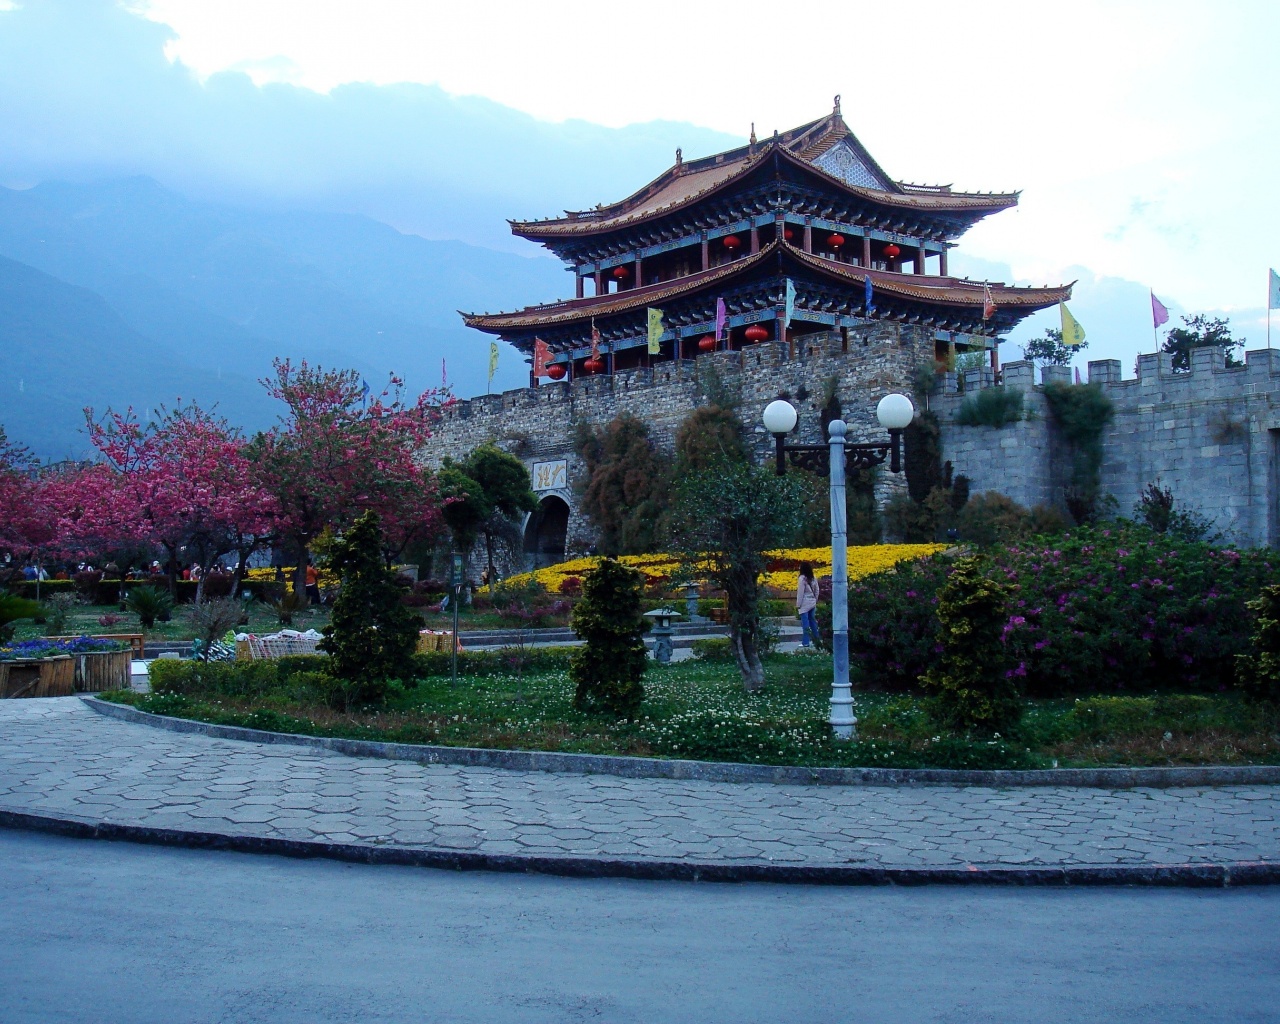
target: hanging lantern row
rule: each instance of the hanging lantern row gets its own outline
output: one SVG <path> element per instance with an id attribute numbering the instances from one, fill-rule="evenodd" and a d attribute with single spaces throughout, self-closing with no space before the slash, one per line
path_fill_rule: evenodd
<path id="1" fill-rule="evenodd" d="M 744 333 L 746 340 L 753 343 L 765 340 L 769 337 L 769 330 L 758 324 L 754 324 L 748 327 Z"/>
<path id="2" fill-rule="evenodd" d="M 617 266 L 612 272 L 612 276 L 616 279 L 620 280 L 626 278 L 629 274 L 628 269 L 624 266 Z"/>
<path id="3" fill-rule="evenodd" d="M 901 251 L 900 247 L 893 243 L 889 243 L 884 247 L 883 254 L 889 259 L 895 259 L 900 255 Z"/>
<path id="4" fill-rule="evenodd" d="M 566 367 L 562 364 L 552 364 L 546 367 L 546 375 L 554 381 L 558 381 L 562 379 L 566 376 Z"/>
<path id="5" fill-rule="evenodd" d="M 701 352 L 711 352 L 715 350 L 716 346 L 716 338 L 712 335 L 708 334 L 699 339 L 697 346 Z"/>
<path id="6" fill-rule="evenodd" d="M 834 249 L 838 249 L 844 246 L 845 242 L 845 238 L 841 234 L 833 233 L 827 237 L 827 244 Z"/>
<path id="7" fill-rule="evenodd" d="M 794 231 L 789 227 L 784 228 L 783 236 L 786 241 L 791 241 L 794 237 Z"/>
<path id="8" fill-rule="evenodd" d="M 583 369 L 587 374 L 594 375 L 603 372 L 605 368 L 605 361 L 599 357 L 592 357 L 584 361 L 583 365 Z"/>
<path id="9" fill-rule="evenodd" d="M 731 251 L 734 251 L 741 247 L 742 241 L 735 235 L 727 235 L 722 241 L 723 247 Z"/>

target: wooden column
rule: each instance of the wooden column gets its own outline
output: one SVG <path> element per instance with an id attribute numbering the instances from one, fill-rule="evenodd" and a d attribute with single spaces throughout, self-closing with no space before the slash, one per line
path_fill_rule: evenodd
<path id="1" fill-rule="evenodd" d="M 944 247 L 940 254 L 940 276 L 948 276 L 948 250 Z"/>
<path id="2" fill-rule="evenodd" d="M 871 262 L 871 240 L 869 234 L 864 233 L 862 237 L 862 264 L 864 268 L 870 268 Z"/>
<path id="3" fill-rule="evenodd" d="M 709 268 L 709 243 L 704 231 L 701 240 L 701 269 L 705 271 Z"/>
<path id="4" fill-rule="evenodd" d="M 594 274 L 594 281 L 595 295 L 600 296 L 602 293 L 602 274 L 600 270 L 597 270 Z"/>
<path id="5" fill-rule="evenodd" d="M 637 256 L 634 265 L 634 278 L 633 287 L 639 288 L 643 285 L 642 272 L 642 259 Z"/>
<path id="6" fill-rule="evenodd" d="M 812 237 L 812 227 L 810 219 L 806 216 L 803 235 L 803 251 L 810 254 L 813 252 Z"/>
<path id="7" fill-rule="evenodd" d="M 779 311 L 777 315 L 777 339 L 781 341 L 786 341 L 788 346 L 788 358 L 794 359 L 796 354 L 794 339 L 788 339 L 787 334 L 786 323 L 783 311 Z"/>
<path id="8" fill-rule="evenodd" d="M 917 248 L 917 254 L 915 262 L 915 274 L 920 275 L 925 273 L 925 266 L 927 254 L 925 247 L 922 245 Z"/>
<path id="9" fill-rule="evenodd" d="M 576 298 L 580 299 L 584 297 L 584 277 L 579 274 L 575 274 L 576 282 Z"/>
<path id="10" fill-rule="evenodd" d="M 753 224 L 750 231 L 750 250 L 751 254 L 755 254 L 759 252 L 759 232 L 758 227 Z"/>

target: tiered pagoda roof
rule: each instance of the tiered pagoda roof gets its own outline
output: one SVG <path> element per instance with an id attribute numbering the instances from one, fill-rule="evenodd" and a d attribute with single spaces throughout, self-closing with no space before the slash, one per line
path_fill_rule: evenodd
<path id="1" fill-rule="evenodd" d="M 592 331 L 608 344 L 610 370 L 629 365 L 627 352 L 646 344 L 645 308 L 663 309 L 666 347 L 658 358 L 683 358 L 687 339 L 713 328 L 717 303 L 724 302 L 729 336 L 721 342 L 733 349 L 765 336 L 784 341 L 822 329 L 849 330 L 883 319 L 933 332 L 940 353 L 950 348 L 989 348 L 1028 314 L 1070 298 L 1071 286 L 1026 288 L 956 278 L 948 273 L 948 254 L 958 238 L 984 216 L 1016 206 L 1020 193 L 960 193 L 948 185 L 923 186 L 892 180 L 842 120 L 838 96 L 832 114 L 759 142 L 753 134 L 748 145 L 686 163 L 678 149 L 675 164 L 637 192 L 619 202 L 550 219 L 511 222 L 513 234 L 544 244 L 568 264 L 576 279 L 576 298 L 503 313 L 462 313 L 466 325 L 503 338 L 530 355 L 540 339 L 552 349 L 554 362 L 570 362 L 590 356 Z"/>

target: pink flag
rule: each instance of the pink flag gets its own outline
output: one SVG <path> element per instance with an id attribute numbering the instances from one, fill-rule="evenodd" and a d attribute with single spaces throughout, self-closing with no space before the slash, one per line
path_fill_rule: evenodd
<path id="1" fill-rule="evenodd" d="M 1153 329 L 1157 328 L 1165 323 L 1169 321 L 1169 314 L 1167 309 L 1163 303 L 1156 297 L 1153 291 L 1151 293 L 1151 299 L 1153 318 Z"/>
<path id="2" fill-rule="evenodd" d="M 1077 366 L 1074 370 L 1074 379 L 1076 384 L 1081 384 L 1082 380 L 1079 368 Z"/>
<path id="3" fill-rule="evenodd" d="M 716 303 L 715 326 L 715 339 L 718 344 L 722 339 L 727 318 L 727 312 L 723 298 L 718 298 Z"/>

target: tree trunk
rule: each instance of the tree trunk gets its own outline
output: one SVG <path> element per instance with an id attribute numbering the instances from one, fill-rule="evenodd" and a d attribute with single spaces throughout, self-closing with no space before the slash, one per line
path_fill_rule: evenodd
<path id="1" fill-rule="evenodd" d="M 731 625 L 730 643 L 747 692 L 759 692 L 765 688 L 765 680 L 763 666 L 760 659 L 754 636 L 742 631 Z"/>
<path id="2" fill-rule="evenodd" d="M 300 537 L 296 539 L 297 553 L 293 589 L 299 596 L 306 596 L 306 570 L 309 560 L 308 540 Z"/>
<path id="3" fill-rule="evenodd" d="M 495 594 L 495 580 L 493 550 L 493 541 L 492 534 L 487 531 L 484 534 L 485 538 L 487 558 L 488 579 L 490 598 Z"/>

